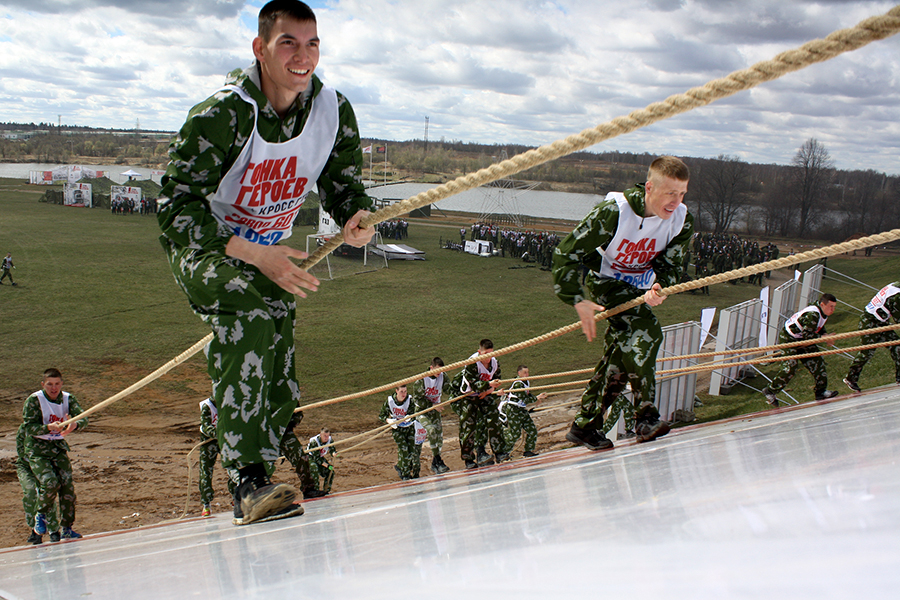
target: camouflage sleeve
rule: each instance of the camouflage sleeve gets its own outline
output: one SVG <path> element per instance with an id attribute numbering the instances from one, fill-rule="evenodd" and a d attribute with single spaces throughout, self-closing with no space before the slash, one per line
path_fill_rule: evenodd
<path id="1" fill-rule="evenodd" d="M 31 395 L 26 400 L 23 406 L 23 426 L 26 437 L 30 437 L 48 434 L 50 430 L 43 423 L 43 415 L 40 407 L 40 403 L 36 395 Z"/>
<path id="2" fill-rule="evenodd" d="M 382 423 L 386 423 L 388 419 L 392 417 L 390 410 L 388 401 L 385 401 L 379 413 L 378 418 Z"/>
<path id="3" fill-rule="evenodd" d="M 663 287 L 668 287 L 680 283 L 684 267 L 684 257 L 690 243 L 694 227 L 692 216 L 688 211 L 681 232 L 667 245 L 666 249 L 655 257 L 652 263 L 657 282 Z"/>
<path id="4" fill-rule="evenodd" d="M 200 431 L 202 436 L 209 438 L 216 438 L 216 432 L 212 422 L 212 414 L 210 408 L 205 404 L 201 404 Z"/>
<path id="5" fill-rule="evenodd" d="M 253 127 L 253 108 L 234 94 L 218 93 L 191 109 L 187 120 L 169 146 L 169 164 L 163 177 L 158 221 L 163 234 L 179 246 L 224 253 L 226 245 L 233 233 L 213 218 L 208 199 L 214 195 L 224 175 L 237 158 Z"/>
<path id="6" fill-rule="evenodd" d="M 466 366 L 464 370 L 466 379 L 468 380 L 474 392 L 479 394 L 489 388 L 489 382 L 481 380 L 478 372 L 477 363 L 473 363 Z M 495 379 L 499 378 L 499 367 L 494 377 Z"/>
<path id="7" fill-rule="evenodd" d="M 613 238 L 617 229 L 619 213 L 615 201 L 605 201 L 595 207 L 570 234 L 565 237 L 556 248 L 553 255 L 553 269 L 552 274 L 555 294 L 564 302 L 570 305 L 575 305 L 587 298 L 580 284 L 581 276 L 580 270 L 582 265 L 599 269 L 601 256 L 596 252 L 597 248 L 605 248 Z"/>
<path id="8" fill-rule="evenodd" d="M 817 332 L 817 328 L 819 319 L 819 311 L 810 311 L 800 316 L 798 320 L 798 324 L 802 329 L 802 339 L 806 340 L 816 338 L 823 334 L 824 334 L 824 325 L 821 331 Z"/>
<path id="9" fill-rule="evenodd" d="M 373 203 L 371 198 L 366 195 L 362 179 L 363 155 L 357 121 L 351 104 L 342 94 L 338 93 L 339 115 L 339 127 L 333 151 L 317 182 L 322 207 L 342 226 L 359 210 L 370 210 Z"/>

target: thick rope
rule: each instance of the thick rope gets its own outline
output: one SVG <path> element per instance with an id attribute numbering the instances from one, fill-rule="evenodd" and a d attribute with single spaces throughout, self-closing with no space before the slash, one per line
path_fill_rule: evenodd
<path id="1" fill-rule="evenodd" d="M 369 227 L 466 190 L 477 187 L 586 148 L 608 139 L 624 134 L 780 77 L 785 74 L 862 47 L 874 41 L 887 38 L 900 31 L 900 4 L 883 15 L 869 18 L 850 28 L 836 31 L 824 38 L 811 41 L 795 49 L 781 53 L 769 61 L 761 61 L 750 67 L 692 89 L 590 129 L 516 156 L 379 210 L 362 219 L 360 226 Z M 135 384 L 82 413 L 79 417 L 86 416 L 140 389 L 203 348 L 214 336 L 210 333 L 176 358 Z M 307 270 L 319 262 L 343 242 L 343 236 L 338 233 L 298 266 Z M 504 355 L 579 329 L 579 322 L 534 339 L 503 349 Z M 714 279 L 709 277 L 664 289 L 665 296 L 710 284 Z M 639 301 L 629 305 L 621 305 L 621 310 L 599 313 L 594 317 L 598 321 L 638 305 Z M 757 272 L 752 269 L 771 263 L 762 263 L 734 271 L 741 277 Z M 342 397 L 340 401 L 352 399 L 392 388 L 383 386 L 362 394 Z M 898 236 L 850 248 L 855 249 L 895 240 Z M 450 368 L 459 368 L 474 361 L 454 363 Z M 421 379 L 420 375 L 403 381 L 407 383 Z M 705 282 L 695 287 L 678 287 L 700 282 Z M 61 423 L 63 427 L 77 419 L 73 418 Z M 500 356 L 502 351 L 498 351 L 484 357 Z M 867 240 L 878 236 L 870 236 L 856 241 Z M 319 403 L 307 407 L 326 405 Z"/>
<path id="2" fill-rule="evenodd" d="M 644 108 L 544 146 L 520 154 L 379 210 L 361 220 L 360 227 L 367 227 L 395 218 L 458 193 L 498 180 L 621 135 L 754 87 L 760 84 L 864 46 L 871 42 L 889 37 L 900 31 L 900 4 L 883 15 L 869 18 L 851 28 L 835 31 L 823 39 L 813 40 L 797 48 L 780 53 L 771 60 L 759 62 L 748 68 L 669 97 L 664 101 L 651 104 Z M 300 264 L 301 268 L 309 269 L 344 242 L 342 235 L 337 234 Z"/>
<path id="3" fill-rule="evenodd" d="M 881 244 L 900 239 L 900 228 L 891 231 L 816 249 L 719 274 L 678 284 L 661 290 L 660 295 L 667 296 L 750 275 L 843 253 L 873 245 Z M 487 353 L 456 362 L 367 390 L 309 404 L 299 407 L 296 411 L 318 408 L 387 391 L 416 381 L 429 374 L 436 374 L 458 369 L 477 362 L 511 353 L 533 346 L 581 329 L 579 321 L 528 340 Z M 595 314 L 595 320 L 599 322 L 642 304 L 644 300 L 642 296 L 613 308 Z"/>
<path id="4" fill-rule="evenodd" d="M 198 352 L 213 338 L 211 333 L 183 352 L 159 368 L 132 385 L 101 402 L 85 410 L 76 416 L 60 423 L 61 427 L 86 417 L 131 394 L 157 379 L 175 367 L 181 364 Z"/>

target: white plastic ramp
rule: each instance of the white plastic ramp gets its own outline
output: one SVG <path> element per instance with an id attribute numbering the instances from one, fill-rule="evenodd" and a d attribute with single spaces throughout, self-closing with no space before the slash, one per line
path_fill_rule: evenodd
<path id="1" fill-rule="evenodd" d="M 615 450 L 593 454 L 578 447 L 488 468 L 378 487 L 306 502 L 306 515 L 283 521 L 236 528 L 225 515 L 111 534 L 88 536 L 83 540 L 0 551 L 0 598 L 154 599 L 165 598 L 282 598 L 435 599 L 611 597 L 690 598 L 895 598 L 900 583 L 900 390 L 893 386 L 851 397 L 675 431 L 650 444 L 619 444 Z"/>

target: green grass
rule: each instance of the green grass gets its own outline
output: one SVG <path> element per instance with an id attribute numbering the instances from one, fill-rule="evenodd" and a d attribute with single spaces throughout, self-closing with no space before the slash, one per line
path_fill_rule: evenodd
<path id="1" fill-rule="evenodd" d="M 179 354 L 208 333 L 174 283 L 158 241 L 159 231 L 154 216 L 113 216 L 107 210 L 71 208 L 37 202 L 41 188 L 0 179 L 0 251 L 13 253 L 19 287 L 0 286 L 0 352 L 7 366 L 0 398 L 22 397 L 36 388 L 41 370 L 53 364 L 81 380 L 92 379 L 104 395 L 84 400 L 89 405 L 115 393 Z M 391 261 L 387 269 L 325 281 L 308 299 L 298 299 L 297 368 L 306 403 L 374 387 L 425 370 L 434 355 L 449 363 L 469 357 L 482 337 L 491 338 L 498 349 L 576 322 L 576 313 L 553 296 L 549 273 L 512 259 L 482 258 L 439 248 L 439 238 L 457 238 L 458 227 L 429 226 L 415 220 L 405 243 L 426 252 L 427 261 Z M 518 363 L 529 364 L 532 375 L 594 366 L 602 350 L 602 343 L 587 343 L 580 333 L 572 333 L 499 359 L 505 376 L 512 376 Z M 726 307 L 759 295 L 756 286 L 714 286 L 711 297 L 685 294 L 671 298 L 656 311 L 663 325 L 699 319 L 702 307 Z M 704 421 L 764 409 L 761 395 L 737 387 L 731 395 L 713 398 L 701 393 L 704 405 L 697 414 Z M 896 278 L 898 259 L 830 260 L 828 266 L 878 287 Z M 879 351 L 862 376 L 864 387 L 893 380 L 893 371 L 886 351 Z M 826 289 L 856 306 L 863 306 L 873 292 L 827 282 Z M 166 395 L 193 401 L 198 392 L 175 378 L 154 384 Z M 334 415 L 361 410 L 374 412 L 384 395 L 329 408 Z M 832 332 L 855 328 L 858 315 L 840 307 L 828 326 Z M 849 360 L 828 358 L 833 387 L 839 384 Z M 204 371 L 204 360 L 200 354 L 176 370 Z M 290 245 L 303 249 L 310 229 L 296 229 Z M 810 387 L 810 376 L 802 369 L 791 385 L 797 390 Z M 135 377 L 105 380 L 111 364 Z"/>

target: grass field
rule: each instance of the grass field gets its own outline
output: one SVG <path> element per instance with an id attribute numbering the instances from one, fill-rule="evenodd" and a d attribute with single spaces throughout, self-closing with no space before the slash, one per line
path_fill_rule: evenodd
<path id="1" fill-rule="evenodd" d="M 0 180 L 0 253 L 12 252 L 18 287 L 0 286 L 0 353 L 6 367 L 0 394 L 3 403 L 16 403 L 38 387 L 40 371 L 54 365 L 82 380 L 95 380 L 100 397 L 83 399 L 88 406 L 114 393 L 176 356 L 208 333 L 173 282 L 157 238 L 159 234 L 154 216 L 112 216 L 107 210 L 70 208 L 39 203 L 40 188 L 9 180 Z M 458 225 L 437 225 L 415 220 L 405 243 L 426 252 L 427 261 L 391 261 L 389 268 L 323 282 L 319 291 L 298 302 L 297 367 L 306 403 L 374 387 L 424 370 L 436 354 L 449 363 L 468 357 L 487 336 L 498 349 L 575 322 L 575 311 L 555 299 L 548 272 L 512 259 L 482 258 L 439 248 L 440 238 L 458 239 Z M 594 366 L 603 344 L 586 342 L 580 333 L 567 335 L 500 359 L 505 377 L 513 376 L 516 364 L 527 363 L 536 374 Z M 663 325 L 699 319 L 702 307 L 727 307 L 759 295 L 758 286 L 717 285 L 708 296 L 684 294 L 671 298 L 656 311 Z M 828 259 L 829 270 L 844 272 L 877 288 L 898 278 L 899 258 L 847 258 Z M 714 398 L 700 393 L 704 405 L 697 417 L 708 420 L 764 409 L 762 395 L 738 387 L 728 396 Z M 828 279 L 824 287 L 844 301 L 861 308 L 874 293 L 868 288 Z M 863 375 L 863 387 L 894 381 L 887 351 L 879 351 Z M 827 327 L 832 332 L 855 329 L 859 313 L 841 304 Z M 832 388 L 842 389 L 848 358 L 828 358 Z M 181 387 L 177 376 L 156 384 L 173 396 L 195 397 L 197 391 Z M 370 410 L 384 400 L 382 396 L 345 404 L 334 411 Z M 790 386 L 807 399 L 811 378 L 803 369 Z M 310 230 L 297 229 L 289 242 L 302 250 Z M 137 375 L 130 381 L 107 377 L 111 366 Z M 180 369 L 202 370 L 204 361 L 201 353 Z"/>

